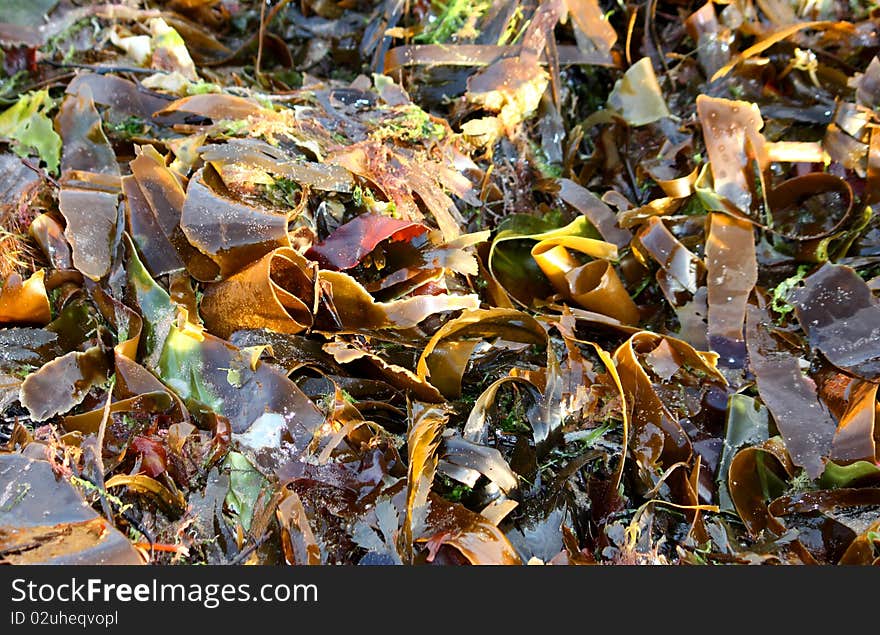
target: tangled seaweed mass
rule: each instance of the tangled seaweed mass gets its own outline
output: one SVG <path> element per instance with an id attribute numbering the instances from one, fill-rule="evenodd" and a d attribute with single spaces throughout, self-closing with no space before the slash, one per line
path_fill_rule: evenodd
<path id="1" fill-rule="evenodd" d="M 880 560 L 880 303 L 880 5 L 870 0 L 752 0 L 334 1 L 162 0 L 114 4 L 65 0 L 10 0 L 0 5 L 0 281 L 0 561 L 9 563 L 308 564 L 878 564 Z"/>

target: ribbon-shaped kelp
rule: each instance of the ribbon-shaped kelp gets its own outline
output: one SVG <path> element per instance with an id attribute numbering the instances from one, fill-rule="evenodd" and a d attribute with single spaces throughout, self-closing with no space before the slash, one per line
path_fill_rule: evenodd
<path id="1" fill-rule="evenodd" d="M 250 328 L 265 328 L 287 333 L 297 333 L 311 327 L 316 319 L 321 319 L 315 328 L 330 330 L 411 329 L 429 316 L 437 313 L 477 307 L 478 301 L 476 295 L 416 295 L 386 302 L 377 302 L 364 287 L 351 276 L 343 272 L 320 270 L 292 248 L 280 247 L 225 281 L 208 287 L 201 305 L 201 310 L 210 331 L 224 337 L 239 329 Z"/>
<path id="2" fill-rule="evenodd" d="M 460 439 L 450 438 L 444 446 L 444 472 L 459 481 L 469 483 L 472 475 L 481 473 L 497 484 L 503 492 L 511 492 L 516 486 L 516 479 L 503 457 L 496 450 L 484 446 L 489 440 L 489 415 L 501 387 L 514 384 L 524 390 L 530 403 L 526 417 L 532 429 L 532 442 L 538 455 L 546 452 L 562 421 L 562 380 L 558 362 L 550 347 L 547 333 L 538 321 L 527 314 L 511 309 L 470 310 L 441 327 L 428 342 L 417 363 L 416 372 L 419 378 L 429 381 L 447 397 L 460 395 L 462 377 L 477 346 L 488 338 L 546 347 L 547 361 L 543 391 L 525 377 L 510 375 L 493 382 L 476 399 Z"/>
<path id="3" fill-rule="evenodd" d="M 669 230 L 661 218 L 656 216 L 650 216 L 638 233 L 633 243 L 633 252 L 637 258 L 645 260 L 644 251 L 660 265 L 655 277 L 664 296 L 676 312 L 680 325 L 680 338 L 695 346 L 706 347 L 706 326 L 700 316 L 706 314 L 706 297 L 700 291 L 702 283 L 706 275 L 706 268 L 701 260 L 681 243 Z"/>
<path id="4" fill-rule="evenodd" d="M 748 215 L 757 197 L 753 174 L 748 168 L 750 161 L 757 161 L 760 172 L 766 167 L 765 140 L 760 131 L 763 126 L 763 120 L 757 105 L 748 102 L 723 99 L 699 95 L 697 99 L 697 109 L 710 162 L 715 192 L 728 201 L 739 213 Z"/>
<path id="5" fill-rule="evenodd" d="M 432 403 L 439 403 L 443 401 L 443 397 L 437 389 L 425 379 L 419 377 L 409 369 L 389 362 L 378 355 L 355 345 L 339 341 L 333 341 L 323 345 L 322 350 L 332 355 L 335 362 L 345 365 L 350 364 L 359 364 L 362 368 L 364 361 L 376 370 L 376 374 L 393 387 L 405 391 L 421 401 Z"/>
<path id="6" fill-rule="evenodd" d="M 843 178 L 824 172 L 813 172 L 785 180 L 769 190 L 767 196 L 771 218 L 770 226 L 773 232 L 788 239 L 798 241 L 811 241 L 827 237 L 839 232 L 850 218 L 853 210 L 854 194 L 850 185 Z"/>
<path id="7" fill-rule="evenodd" d="M 758 276 L 753 225 L 749 222 L 720 213 L 711 213 L 705 250 L 706 258 L 708 298 L 708 342 L 711 349 L 719 353 L 722 366 L 730 368 L 742 368 L 745 363 L 746 349 L 743 332 L 747 302 Z"/>
<path id="8" fill-rule="evenodd" d="M 426 527 L 428 509 L 428 497 L 436 472 L 438 462 L 437 451 L 441 434 L 449 418 L 439 407 L 423 406 L 417 403 L 412 407 L 411 422 L 407 437 L 408 464 L 405 515 L 402 536 L 404 552 L 408 561 L 412 562 L 412 547 L 414 539 L 421 536 Z"/>
<path id="9" fill-rule="evenodd" d="M 851 186 L 840 177 L 825 172 L 814 172 L 794 177 L 772 186 L 768 169 L 771 162 L 822 162 L 826 157 L 816 153 L 811 144 L 768 143 L 761 132 L 764 123 L 757 105 L 749 102 L 720 99 L 700 95 L 697 100 L 697 109 L 709 158 L 712 178 L 710 188 L 705 170 L 696 183 L 696 190 L 707 209 L 731 213 L 767 230 L 776 236 L 778 242 L 794 241 L 795 245 L 781 247 L 787 251 L 795 251 L 798 258 L 816 261 L 826 260 L 829 241 L 844 232 L 846 225 L 854 220 L 854 196 Z"/>
<path id="10" fill-rule="evenodd" d="M 610 207 L 586 188 L 567 178 L 560 178 L 558 182 L 559 188 L 558 197 L 588 219 L 604 240 L 615 245 L 620 249 L 628 245 L 632 237 L 630 232 L 618 226 L 616 215 Z"/>
<path id="11" fill-rule="evenodd" d="M 779 344 L 770 331 L 770 321 L 766 311 L 749 305 L 747 316 L 747 344 L 751 370 L 754 374 L 759 395 L 771 413 L 794 465 L 804 468 L 812 480 L 821 475 L 830 452 L 836 425 L 825 406 L 818 400 L 815 383 L 802 375 L 798 358 Z"/>
<path id="12" fill-rule="evenodd" d="M 163 108 L 155 113 L 158 116 L 166 116 L 173 113 L 184 112 L 208 118 L 215 122 L 247 120 L 251 118 L 256 119 L 265 119 L 272 118 L 276 113 L 270 109 L 263 107 L 254 101 L 232 95 L 220 93 L 208 93 L 189 96 L 166 104 Z"/>
<path id="13" fill-rule="evenodd" d="M 839 368 L 870 381 L 876 381 L 880 376 L 880 304 L 875 300 L 869 287 L 853 269 L 845 266 L 826 263 L 815 273 L 805 279 L 803 288 L 795 290 L 794 299 L 798 320 L 807 335 L 810 345 L 822 352 L 829 361 Z"/>
<path id="14" fill-rule="evenodd" d="M 671 200 L 682 199 L 692 194 L 699 174 L 699 168 L 693 160 L 693 140 L 689 138 L 682 142 L 674 145 L 666 143 L 658 157 L 642 161 L 641 167 L 663 191 L 667 198 Z"/>
<path id="15" fill-rule="evenodd" d="M 565 299 L 591 311 L 610 316 L 627 324 L 638 323 L 639 312 L 609 261 L 617 260 L 618 252 L 615 244 L 598 239 L 598 234 L 586 216 L 580 216 L 566 226 L 554 229 L 545 221 L 534 216 L 517 215 L 509 218 L 499 225 L 497 234 L 489 251 L 488 262 L 489 270 L 513 297 L 528 306 L 536 298 L 546 298 L 556 291 Z M 570 253 L 570 249 L 594 259 L 584 263 Z"/>
<path id="16" fill-rule="evenodd" d="M 773 536 L 782 537 L 789 526 L 796 526 L 801 537 L 790 544 L 795 556 L 805 563 L 827 562 L 843 564 L 857 562 L 864 558 L 861 551 L 865 545 L 865 529 L 876 517 L 874 510 L 880 502 L 880 488 L 870 486 L 855 488 L 844 485 L 815 490 L 793 492 L 791 486 L 795 468 L 781 438 L 774 437 L 759 444 L 740 450 L 731 461 L 729 475 L 729 490 L 737 512 L 751 536 L 757 538 L 767 531 Z M 821 484 L 828 485 L 823 477 Z"/>
<path id="17" fill-rule="evenodd" d="M 60 131 L 63 143 L 61 170 L 62 187 L 58 199 L 59 210 L 66 220 L 65 236 L 71 245 L 73 265 L 84 275 L 94 280 L 102 278 L 110 269 L 112 247 L 117 238 L 118 198 L 120 191 L 120 173 L 115 154 L 102 128 L 101 117 L 97 111 L 88 89 L 85 88 L 76 95 L 67 95 L 58 114 L 56 124 Z"/>
<path id="18" fill-rule="evenodd" d="M 436 331 L 426 345 L 417 362 L 416 373 L 420 378 L 428 380 L 447 397 L 455 397 L 461 393 L 461 380 L 476 346 L 486 338 L 490 338 L 543 346 L 548 344 L 547 333 L 536 319 L 525 313 L 512 309 L 467 310 L 457 318 L 449 321 Z"/>
<path id="19" fill-rule="evenodd" d="M 769 440 L 769 414 L 767 408 L 751 397 L 741 394 L 734 394 L 729 397 L 725 427 L 724 443 L 717 472 L 717 479 L 719 507 L 723 511 L 734 511 L 735 507 L 731 497 L 728 479 L 732 462 L 737 453 L 745 447 L 757 445 Z"/>
<path id="20" fill-rule="evenodd" d="M 652 486 L 655 472 L 669 467 L 678 462 L 689 460 L 693 444 L 679 422 L 682 417 L 676 415 L 678 409 L 665 402 L 654 388 L 655 382 L 646 370 L 645 364 L 650 368 L 653 375 L 659 378 L 658 385 L 662 385 L 678 373 L 685 372 L 696 375 L 704 386 L 714 384 L 723 388 L 727 382 L 717 368 L 717 354 L 708 352 L 699 352 L 681 340 L 644 331 L 633 335 L 615 351 L 614 356 L 632 431 L 630 444 L 641 469 L 647 471 Z"/>

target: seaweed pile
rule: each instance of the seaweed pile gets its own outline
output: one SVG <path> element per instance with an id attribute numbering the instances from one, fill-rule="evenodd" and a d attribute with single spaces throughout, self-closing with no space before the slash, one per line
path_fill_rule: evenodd
<path id="1" fill-rule="evenodd" d="M 314 564 L 876 564 L 880 561 L 880 464 L 877 390 L 880 379 L 880 57 L 880 5 L 843 0 L 537 1 L 179 0 L 109 3 L 62 0 L 13 0 L 0 7 L 0 561 L 9 563 Z"/>

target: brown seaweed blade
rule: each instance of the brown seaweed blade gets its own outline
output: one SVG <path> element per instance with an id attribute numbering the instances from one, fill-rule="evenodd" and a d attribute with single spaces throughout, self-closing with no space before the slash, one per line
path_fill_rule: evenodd
<path id="1" fill-rule="evenodd" d="M 622 248 L 629 244 L 632 237 L 630 232 L 620 228 L 617 224 L 617 218 L 613 211 L 600 199 L 587 189 L 569 179 L 564 178 L 558 180 L 559 186 L 559 196 L 564 202 L 573 207 L 580 213 L 586 217 L 599 232 L 604 240 Z"/>
<path id="2" fill-rule="evenodd" d="M 56 120 L 63 141 L 62 166 L 62 180 L 72 185 L 63 186 L 59 195 L 59 208 L 66 221 L 65 235 L 71 246 L 74 266 L 87 277 L 97 281 L 108 272 L 111 264 L 111 249 L 116 236 L 118 209 L 119 168 L 112 148 L 103 131 L 100 117 L 91 98 L 89 89 L 85 88 L 81 93 L 66 96 Z"/>
<path id="3" fill-rule="evenodd" d="M 624 395 L 632 432 L 630 443 L 642 469 L 652 473 L 658 469 L 668 468 L 679 461 L 688 461 L 693 449 L 691 441 L 678 420 L 655 391 L 650 378 L 639 360 L 639 354 L 647 354 L 664 344 L 668 345 L 668 355 L 674 351 L 675 356 L 723 386 L 726 382 L 716 367 L 717 356 L 712 353 L 700 353 L 681 340 L 643 331 L 633 335 L 614 352 L 614 358 Z"/>
<path id="4" fill-rule="evenodd" d="M 441 435 L 449 416 L 440 408 L 416 403 L 413 407 L 412 421 L 407 436 L 408 468 L 404 524 L 401 537 L 403 550 L 411 563 L 413 555 L 412 548 L 414 539 L 421 537 L 427 527 L 427 516 L 429 511 L 428 498 L 436 473 L 438 461 L 437 451 Z"/>
<path id="5" fill-rule="evenodd" d="M 836 366 L 869 381 L 876 381 L 880 376 L 880 305 L 874 298 L 869 287 L 853 269 L 847 266 L 828 263 L 806 279 L 804 288 L 795 292 L 794 299 L 799 323 L 807 334 L 810 345 L 819 350 Z"/>
<path id="6" fill-rule="evenodd" d="M 104 353 L 96 346 L 84 352 L 73 351 L 50 362 L 28 376 L 22 384 L 20 390 L 20 400 L 23 406 L 28 409 L 34 421 L 42 421 L 66 412 L 81 402 L 93 386 L 106 380 L 108 370 Z"/>
<path id="7" fill-rule="evenodd" d="M 122 178 L 122 187 L 125 198 L 127 229 L 132 238 L 142 251 L 142 256 L 146 266 L 153 276 L 160 276 L 184 269 L 183 262 L 171 242 L 163 232 L 146 198 L 141 190 L 137 180 L 134 176 L 129 175 Z"/>
<path id="8" fill-rule="evenodd" d="M 59 195 L 59 208 L 67 223 L 65 234 L 71 246 L 74 267 L 93 280 L 99 280 L 108 272 L 111 264 L 111 246 L 116 234 L 118 211 L 118 195 L 113 193 L 75 188 L 63 188 Z"/>
<path id="9" fill-rule="evenodd" d="M 674 295 L 677 287 L 692 294 L 696 293 L 705 275 L 705 267 L 700 259 L 683 245 L 666 227 L 660 217 L 653 216 L 648 218 L 647 222 L 637 235 L 638 243 L 661 266 L 662 276 L 659 271 L 657 278 L 665 295 L 674 307 L 681 303 Z"/>
<path id="10" fill-rule="evenodd" d="M 613 63 L 612 49 L 618 38 L 617 33 L 604 14 L 597 0 L 565 0 L 565 4 L 570 17 L 576 28 L 583 37 L 579 42 L 579 49 L 595 54 L 607 64 Z"/>
<path id="11" fill-rule="evenodd" d="M 731 498 L 739 515 L 751 535 L 756 536 L 763 530 L 767 529 L 778 535 L 784 531 L 785 527 L 768 509 L 769 497 L 779 496 L 785 489 L 784 483 L 793 476 L 794 467 L 784 445 L 779 438 L 773 438 L 758 445 L 742 449 L 734 456 L 730 465 L 728 485 Z"/>
<path id="12" fill-rule="evenodd" d="M 699 95 L 697 99 L 697 109 L 710 161 L 715 190 L 741 212 L 748 214 L 753 204 L 753 189 L 747 168 L 750 157 L 754 157 L 764 168 L 764 138 L 760 131 L 764 124 L 757 105 L 747 102 L 722 99 Z"/>
<path id="13" fill-rule="evenodd" d="M 192 276 L 201 281 L 212 281 L 218 276 L 219 268 L 217 264 L 190 244 L 181 227 L 181 215 L 186 197 L 186 193 L 180 177 L 166 167 L 164 159 L 153 146 L 145 146 L 138 149 L 139 154 L 130 164 L 132 173 L 148 206 L 129 204 L 129 213 L 141 215 L 137 220 L 129 219 L 129 224 L 133 229 L 138 226 L 144 228 L 144 234 L 154 238 L 150 242 L 138 247 L 148 252 L 167 249 L 169 242 Z M 164 242 L 156 235 L 155 226 L 160 229 L 165 238 Z"/>
<path id="14" fill-rule="evenodd" d="M 180 226 L 189 243 L 216 263 L 221 277 L 227 277 L 276 248 L 288 245 L 287 228 L 287 215 L 236 201 L 216 190 L 223 185 L 212 171 L 199 170 L 190 179 L 181 211 Z"/>
<path id="15" fill-rule="evenodd" d="M 30 459 L 20 454 L 0 454 L 0 479 L 4 484 L 4 493 L 0 495 L 0 561 L 13 564 L 129 564 L 143 564 L 142 558 L 124 535 L 89 507 L 78 491 L 68 481 L 57 479 L 50 462 Z"/>
<path id="16" fill-rule="evenodd" d="M 0 324 L 18 323 L 25 324 L 46 324 L 52 319 L 51 308 L 44 281 L 45 277 L 45 271 L 41 270 L 36 272 L 23 282 L 19 273 L 13 273 L 7 277 L 0 292 Z"/>
<path id="17" fill-rule="evenodd" d="M 706 257 L 708 300 L 708 341 L 711 348 L 720 354 L 723 366 L 739 368 L 744 365 L 746 350 L 743 332 L 747 302 L 758 276 L 753 227 L 749 222 L 714 212 L 710 217 L 710 228 L 706 243 Z"/>
<path id="18" fill-rule="evenodd" d="M 304 257 L 291 248 L 284 247 L 277 249 L 222 283 L 209 286 L 206 290 L 200 308 L 208 329 L 213 333 L 226 338 L 237 330 L 248 328 L 266 328 L 279 333 L 298 333 L 313 325 L 312 309 L 315 301 L 314 280 L 312 268 Z"/>
<path id="19" fill-rule="evenodd" d="M 518 565 L 522 562 L 505 534 L 487 518 L 468 509 L 462 505 L 449 502 L 433 493 L 429 496 L 430 510 L 426 524 L 432 533 L 418 540 L 425 543 L 429 551 L 436 552 L 443 545 L 450 545 L 460 552 L 472 565 Z"/>
<path id="20" fill-rule="evenodd" d="M 769 320 L 765 311 L 749 305 L 747 315 L 747 343 L 751 370 L 755 376 L 759 395 L 772 414 L 794 464 L 805 469 L 811 479 L 819 478 L 825 468 L 825 463 L 829 455 L 836 425 L 824 405 L 818 399 L 814 382 L 802 375 L 797 357 L 782 349 L 768 330 Z"/>
<path id="21" fill-rule="evenodd" d="M 78 96 L 87 92 L 96 103 L 109 106 L 121 114 L 135 116 L 144 119 L 150 119 L 154 113 L 169 104 L 168 100 L 118 76 L 92 73 L 80 73 L 67 85 L 66 94 Z"/>
<path id="22" fill-rule="evenodd" d="M 857 461 L 877 462 L 876 435 L 877 396 L 878 384 L 869 382 L 858 382 L 848 390 L 851 395 L 847 408 L 840 418 L 832 444 L 831 460 L 839 464 L 844 464 Z"/>

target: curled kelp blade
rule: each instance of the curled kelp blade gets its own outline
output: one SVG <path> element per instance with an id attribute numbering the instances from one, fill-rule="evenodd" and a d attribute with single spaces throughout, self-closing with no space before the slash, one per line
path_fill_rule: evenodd
<path id="1" fill-rule="evenodd" d="M 76 431 L 86 434 L 97 434 L 101 423 L 104 419 L 106 411 L 110 414 L 123 413 L 134 413 L 141 415 L 161 414 L 169 411 L 174 403 L 170 394 L 166 391 L 158 391 L 139 394 L 134 397 L 113 402 L 106 410 L 102 408 L 86 413 L 64 417 L 63 426 L 69 432 Z"/>
<path id="2" fill-rule="evenodd" d="M 724 442 L 717 475 L 719 506 L 722 511 L 733 511 L 734 507 L 730 492 L 728 480 L 733 459 L 740 450 L 748 446 L 759 445 L 769 439 L 769 413 L 766 407 L 753 398 L 742 394 L 734 394 L 729 397 L 726 417 Z"/>
<path id="3" fill-rule="evenodd" d="M 751 535 L 756 536 L 765 528 L 780 536 L 786 527 L 768 510 L 769 501 L 786 492 L 788 482 L 794 473 L 794 467 L 781 439 L 775 437 L 758 445 L 745 448 L 735 454 L 730 465 L 728 483 L 730 495 L 737 512 Z"/>
<path id="4" fill-rule="evenodd" d="M 445 293 L 437 295 L 414 295 L 387 302 L 377 302 L 363 286 L 352 277 L 342 272 L 319 270 L 318 279 L 322 285 L 327 284 L 330 290 L 329 297 L 336 315 L 343 330 L 358 331 L 364 329 L 411 329 L 431 315 L 464 309 L 473 310 L 479 305 L 478 297 L 473 294 L 460 295 Z"/>
<path id="5" fill-rule="evenodd" d="M 489 272 L 498 280 L 508 293 L 527 307 L 537 298 L 546 298 L 554 292 L 554 286 L 545 274 L 539 257 L 548 251 L 552 253 L 544 259 L 545 266 L 560 265 L 553 269 L 568 271 L 576 267 L 574 258 L 563 253 L 569 247 L 591 258 L 617 260 L 618 253 L 616 244 L 600 240 L 600 234 L 584 214 L 563 227 L 555 227 L 552 221 L 535 216 L 523 215 L 512 215 L 499 224 L 496 235 L 490 246 L 487 261 Z M 557 254 L 563 260 L 555 264 L 553 256 Z M 564 284 L 559 280 L 560 287 L 567 288 L 568 284 Z"/>
<path id="6" fill-rule="evenodd" d="M 23 281 L 19 273 L 12 273 L 6 279 L 0 292 L 0 324 L 33 324 L 46 325 L 52 318 L 52 313 L 47 292 L 44 281 L 45 277 L 45 271 L 41 269 L 31 275 L 28 279 Z"/>
<path id="7" fill-rule="evenodd" d="M 14 564 L 143 564 L 143 559 L 124 535 L 90 508 L 79 492 L 65 479 L 58 479 L 48 461 L 32 459 L 20 454 L 2 454 L 0 458 L 0 477 L 6 485 L 3 503 L 0 507 L 0 557 L 4 562 Z"/>
<path id="8" fill-rule="evenodd" d="M 860 461 L 877 461 L 877 429 L 876 425 L 877 411 L 877 396 L 878 384 L 871 382 L 859 381 L 849 388 L 850 398 L 845 411 L 839 418 L 838 426 L 833 439 L 830 460 L 838 464 L 845 464 Z"/>
<path id="9" fill-rule="evenodd" d="M 773 231 L 791 240 L 806 241 L 825 237 L 838 232 L 849 219 L 853 209 L 854 195 L 851 187 L 844 179 L 827 173 L 816 172 L 785 180 L 770 190 L 767 195 Z"/>
<path id="10" fill-rule="evenodd" d="M 574 208 L 581 214 L 585 216 L 601 235 L 603 239 L 621 248 L 625 247 L 630 241 L 633 235 L 618 226 L 616 216 L 612 209 L 590 191 L 570 179 L 563 178 L 558 180 L 559 189 L 558 196 L 566 203 Z"/>
<path id="11" fill-rule="evenodd" d="M 420 378 L 427 379 L 438 388 L 443 387 L 451 391 L 461 391 L 461 379 L 473 348 L 461 343 L 465 341 L 473 342 L 485 338 L 500 338 L 510 341 L 543 345 L 547 345 L 547 335 L 540 323 L 528 314 L 512 309 L 478 309 L 463 312 L 458 318 L 449 321 L 436 331 L 423 350 L 417 363 L 416 372 Z M 456 363 L 448 364 L 448 356 L 453 356 Z"/>
<path id="12" fill-rule="evenodd" d="M 438 403 L 443 401 L 442 395 L 431 383 L 415 374 L 409 369 L 393 363 L 383 358 L 382 356 L 353 344 L 348 344 L 341 341 L 334 341 L 323 345 L 323 351 L 330 353 L 335 361 L 343 365 L 350 364 L 357 364 L 361 365 L 366 362 L 373 366 L 381 377 L 390 384 L 413 395 L 419 400 L 431 403 Z"/>
<path id="13" fill-rule="evenodd" d="M 185 184 L 182 177 L 166 167 L 164 157 L 152 146 L 142 146 L 136 150 L 138 154 L 130 163 L 132 174 L 147 205 L 128 203 L 129 225 L 134 233 L 139 227 L 144 229 L 136 234 L 149 239 L 137 247 L 146 254 L 171 248 L 193 277 L 201 281 L 214 280 L 219 274 L 219 266 L 207 256 L 190 244 L 182 228 L 181 217 L 186 197 Z M 148 254 L 148 262 L 154 259 Z"/>
<path id="14" fill-rule="evenodd" d="M 657 262 L 663 272 L 662 276 L 658 273 L 657 279 L 672 304 L 676 305 L 680 302 L 674 295 L 677 286 L 691 294 L 695 294 L 705 277 L 705 267 L 702 261 L 673 235 L 666 226 L 660 217 L 651 216 L 638 232 L 635 247 L 639 252 L 644 251 Z"/>
<path id="15" fill-rule="evenodd" d="M 433 494 L 430 497 L 430 511 L 425 534 L 418 540 L 426 545 L 430 560 L 441 546 L 448 545 L 457 549 L 472 565 L 518 565 L 522 562 L 505 534 L 487 518 L 470 510 L 459 504 L 451 503 Z"/>
<path id="16" fill-rule="evenodd" d="M 645 368 L 650 368 L 652 373 L 663 375 L 662 365 L 671 365 L 666 377 L 670 377 L 686 365 L 702 373 L 708 381 L 725 387 L 726 381 L 717 367 L 717 357 L 715 353 L 697 351 L 683 341 L 670 337 L 643 331 L 633 335 L 614 352 L 614 358 L 624 395 L 632 432 L 633 451 L 641 464 L 649 469 L 660 465 L 668 467 L 679 461 L 687 461 L 692 452 L 692 442 L 676 417 L 658 393 Z M 645 366 L 640 358 L 655 351 L 657 355 L 656 362 L 647 357 Z"/>
<path id="17" fill-rule="evenodd" d="M 440 441 L 440 435 L 448 420 L 448 416 L 440 407 L 426 406 L 417 403 L 412 407 L 411 422 L 407 435 L 407 451 L 408 457 L 406 498 L 403 531 L 401 537 L 403 550 L 411 562 L 413 555 L 412 549 L 414 540 L 422 536 L 427 528 L 427 522 L 430 509 L 428 499 L 437 468 L 438 459 L 437 452 Z"/>
<path id="18" fill-rule="evenodd" d="M 432 314 L 477 307 L 478 301 L 476 295 L 414 295 L 386 302 L 379 302 L 353 277 L 343 272 L 320 270 L 291 248 L 280 247 L 225 281 L 208 287 L 202 308 L 209 329 L 225 337 L 238 329 L 265 328 L 286 333 L 298 333 L 312 326 L 314 320 L 320 319 L 315 328 L 326 330 L 412 329 Z M 322 317 L 329 309 L 332 319 Z"/>
<path id="19" fill-rule="evenodd" d="M 322 564 L 320 546 L 311 527 L 307 513 L 299 496 L 295 491 L 285 489 L 283 498 L 276 508 L 276 516 L 282 529 L 282 546 L 287 564 L 294 565 L 317 565 Z"/>
<path id="20" fill-rule="evenodd" d="M 289 247 L 281 247 L 271 252 L 221 283 L 208 286 L 200 305 L 200 310 L 210 331 L 222 337 L 228 337 L 235 331 L 243 329 L 262 328 L 281 333 L 299 333 L 312 326 L 314 319 L 312 312 L 315 305 L 314 269 L 303 256 Z"/>
<path id="21" fill-rule="evenodd" d="M 613 245 L 587 238 L 567 236 L 544 239 L 537 243 L 531 250 L 532 257 L 556 290 L 567 300 L 589 310 L 608 315 L 626 324 L 637 324 L 640 317 L 638 309 L 630 297 L 613 266 L 605 260 L 593 260 L 583 264 L 573 257 L 569 249 L 597 258 L 616 258 L 616 250 Z"/>

